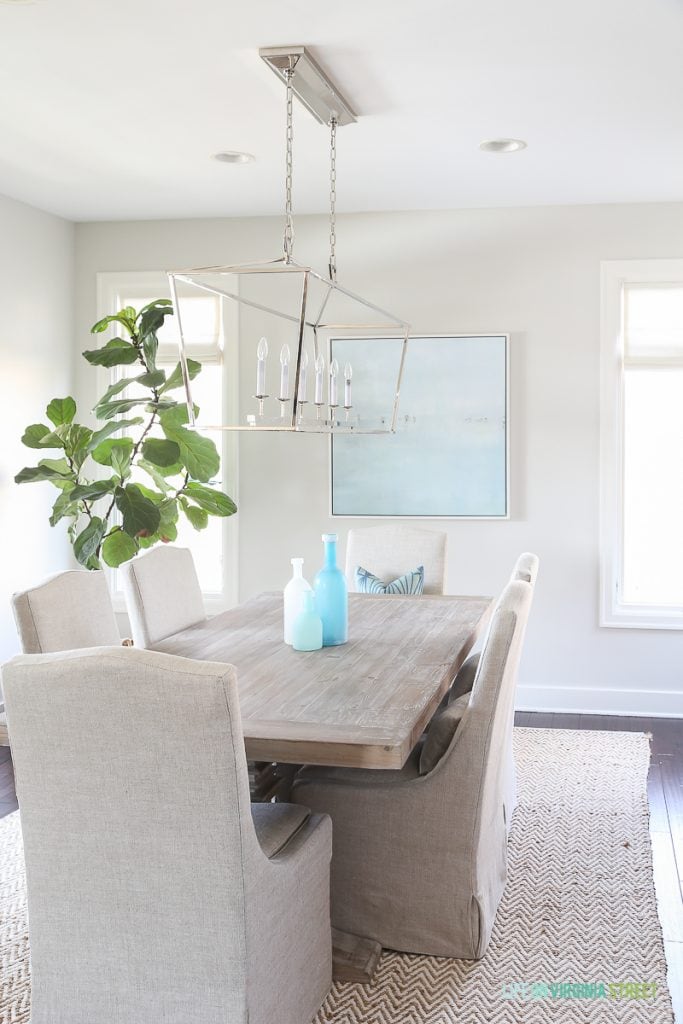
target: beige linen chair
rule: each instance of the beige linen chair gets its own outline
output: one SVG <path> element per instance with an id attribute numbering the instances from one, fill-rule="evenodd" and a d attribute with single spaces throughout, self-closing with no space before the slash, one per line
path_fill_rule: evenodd
<path id="1" fill-rule="evenodd" d="M 121 566 L 123 588 L 135 647 L 149 648 L 157 642 L 206 618 L 202 595 L 191 552 L 184 548 L 162 545 L 152 549 Z"/>
<path id="2" fill-rule="evenodd" d="M 37 586 L 14 594 L 12 598 L 12 607 L 22 650 L 26 653 L 43 653 L 82 648 L 120 644 L 121 640 L 109 591 L 104 573 L 100 571 L 70 570 L 56 574 Z M 6 717 L 0 705 L 0 745 L 9 745 Z"/>
<path id="3" fill-rule="evenodd" d="M 13 595 L 12 606 L 23 653 L 45 653 L 99 646 L 119 645 L 121 640 L 105 575 L 102 571 L 72 570 L 56 574 L 37 586 Z"/>
<path id="4" fill-rule="evenodd" d="M 350 592 L 356 592 L 355 571 L 360 565 L 385 582 L 390 582 L 421 565 L 425 568 L 424 594 L 443 594 L 445 583 L 445 568 L 447 537 L 446 533 L 400 525 L 388 525 L 377 527 L 350 530 L 347 539 L 345 571 Z"/>
<path id="5" fill-rule="evenodd" d="M 539 565 L 539 558 L 534 553 L 526 552 L 521 554 L 518 558 L 511 575 L 510 580 L 522 580 L 535 586 Z"/>
<path id="6" fill-rule="evenodd" d="M 420 754 L 418 747 L 401 772 L 304 767 L 294 784 L 292 798 L 306 807 L 331 814 L 333 824 L 332 921 L 335 928 L 378 941 L 384 947 L 414 953 L 479 959 L 487 947 L 506 876 L 507 844 L 504 798 L 508 761 L 503 757 L 513 720 L 516 676 L 532 591 L 531 585 L 518 581 L 508 584 L 495 610 L 471 694 L 462 698 L 447 747 L 433 769 L 420 776 L 418 761 L 424 759 L 431 731 Z"/>
<path id="7" fill-rule="evenodd" d="M 289 805 L 258 805 L 252 813 L 234 667 L 118 647 L 49 655 L 19 656 L 3 668 L 25 850 L 32 974 L 31 1024 L 291 1024 L 308 1024 L 325 996 L 331 982 L 331 937 L 329 915 L 330 820 Z"/>

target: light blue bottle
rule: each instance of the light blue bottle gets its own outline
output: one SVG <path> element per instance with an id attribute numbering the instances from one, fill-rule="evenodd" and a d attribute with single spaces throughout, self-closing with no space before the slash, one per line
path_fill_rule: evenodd
<path id="1" fill-rule="evenodd" d="M 316 610 L 314 593 L 311 589 L 301 594 L 302 608 L 294 619 L 291 632 L 293 649 L 299 651 L 313 651 L 321 649 L 323 645 L 323 628 L 321 619 Z"/>
<path id="2" fill-rule="evenodd" d="M 317 610 L 323 625 L 323 646 L 332 646 L 344 644 L 348 639 L 348 591 L 345 577 L 336 564 L 337 534 L 324 534 L 322 538 L 325 548 L 325 564 L 315 577 L 314 586 Z"/>

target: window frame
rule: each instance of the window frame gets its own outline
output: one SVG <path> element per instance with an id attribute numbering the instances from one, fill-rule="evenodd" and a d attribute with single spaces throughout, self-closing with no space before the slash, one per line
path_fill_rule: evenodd
<path id="1" fill-rule="evenodd" d="M 622 600 L 624 559 L 624 389 L 625 377 L 624 324 L 624 288 L 631 284 L 683 284 L 683 259 L 609 260 L 601 262 L 600 445 L 600 627 L 683 630 L 683 607 L 628 604 Z M 655 361 L 643 360 L 643 365 L 655 368 Z"/>
<path id="2" fill-rule="evenodd" d="M 126 272 L 101 272 L 97 274 L 97 320 L 119 310 L 126 298 L 170 295 L 166 271 L 130 271 Z M 207 614 L 214 615 L 236 605 L 239 600 L 239 523 L 236 515 L 221 520 L 222 573 L 222 589 L 220 593 L 211 592 L 203 595 Z M 237 402 L 238 362 L 237 346 L 226 344 L 224 323 L 219 340 L 222 345 L 223 384 L 222 401 L 224 412 Z M 222 431 L 217 441 L 220 451 L 222 472 L 235 482 L 230 495 L 238 505 L 239 449 L 237 435 L 228 431 Z M 127 612 L 122 590 L 115 588 L 115 570 L 104 566 L 116 613 Z M 97 367 L 96 382 L 98 396 L 111 384 L 111 371 L 104 367 Z"/>

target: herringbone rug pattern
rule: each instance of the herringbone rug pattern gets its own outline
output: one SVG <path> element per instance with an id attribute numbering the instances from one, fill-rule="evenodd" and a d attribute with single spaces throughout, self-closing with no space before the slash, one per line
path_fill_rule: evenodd
<path id="1" fill-rule="evenodd" d="M 335 984 L 315 1024 L 670 1024 L 673 1018 L 666 983 L 666 967 L 654 893 L 646 795 L 646 776 L 649 757 L 647 738 L 638 734 L 516 729 L 515 736 L 520 795 L 510 839 L 508 881 L 487 955 L 477 963 L 386 952 L 372 985 Z M 30 985 L 23 862 L 18 814 L 0 820 L 0 1024 L 29 1024 Z M 623 982 L 656 984 L 655 997 L 610 999 L 608 985 Z M 550 987 L 558 984 L 605 984 L 605 997 L 582 998 Z M 510 986 L 527 984 L 512 999 Z M 548 985 L 547 995 L 537 985 Z"/>

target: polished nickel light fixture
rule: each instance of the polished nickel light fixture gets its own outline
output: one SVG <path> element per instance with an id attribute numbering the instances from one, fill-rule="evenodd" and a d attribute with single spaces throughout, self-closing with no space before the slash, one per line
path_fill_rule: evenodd
<path id="1" fill-rule="evenodd" d="M 336 256 L 336 148 L 338 128 L 357 120 L 350 106 L 303 46 L 261 49 L 260 55 L 286 86 L 286 163 L 283 253 L 275 259 L 170 272 L 168 276 L 180 334 L 180 356 L 190 425 L 202 429 L 336 433 L 390 433 L 396 429 L 400 388 L 410 328 L 408 323 L 341 286 L 337 281 Z M 239 406 L 224 424 L 203 423 L 193 403 L 187 341 L 183 328 L 183 298 L 199 290 L 229 300 L 223 319 L 226 344 L 238 344 L 241 372 Z M 327 275 L 294 261 L 294 233 L 292 191 L 293 165 L 293 96 L 330 131 L 330 251 Z"/>

